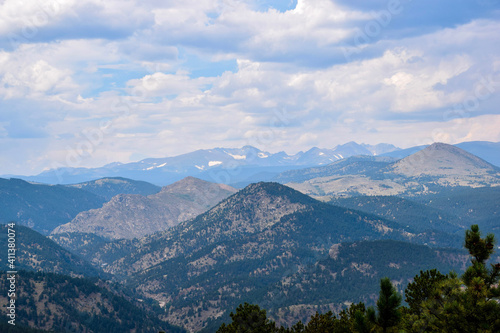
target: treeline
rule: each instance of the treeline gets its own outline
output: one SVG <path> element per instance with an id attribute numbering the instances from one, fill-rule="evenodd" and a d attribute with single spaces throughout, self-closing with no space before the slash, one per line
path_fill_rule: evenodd
<path id="1" fill-rule="evenodd" d="M 266 311 L 258 306 L 246 303 L 241 305 L 230 315 L 232 322 L 228 324 L 222 324 L 216 333 L 324 333 L 357 332 L 361 333 L 378 332 L 500 332 L 500 263 L 488 264 L 488 260 L 494 252 L 495 240 L 492 234 L 482 237 L 478 225 L 474 225 L 465 233 L 465 247 L 469 252 L 471 259 L 471 265 L 461 277 L 454 273 L 443 274 L 435 269 L 420 272 L 408 286 L 405 291 L 405 301 L 408 306 L 402 306 L 402 297 L 387 278 L 381 280 L 379 297 L 374 307 L 366 307 L 364 303 L 353 304 L 335 316 L 331 311 L 323 314 L 317 313 L 305 324 L 300 321 L 287 328 L 277 326 L 275 322 L 267 318 Z"/>

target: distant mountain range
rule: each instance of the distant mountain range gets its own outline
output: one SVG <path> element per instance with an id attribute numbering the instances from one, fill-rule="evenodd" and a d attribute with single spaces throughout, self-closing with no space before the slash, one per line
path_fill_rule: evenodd
<path id="1" fill-rule="evenodd" d="M 331 149 L 312 148 L 305 152 L 289 155 L 284 152 L 272 153 L 263 151 L 251 146 L 245 146 L 241 148 L 218 148 L 199 150 L 178 156 L 162 158 L 151 158 L 131 163 L 114 163 L 98 168 L 63 168 L 43 172 L 36 176 L 9 176 L 37 182 L 53 184 L 69 184 L 90 181 L 105 177 L 121 177 L 145 181 L 162 186 L 170 184 L 188 176 L 194 176 L 198 178 L 217 183 L 236 184 L 243 186 L 255 181 L 260 181 L 268 179 L 282 171 L 308 166 L 323 165 L 354 155 L 372 155 L 390 152 L 399 148 L 388 144 L 369 145 L 350 142 Z"/>
<path id="2" fill-rule="evenodd" d="M 228 192 L 222 196 L 214 195 L 213 200 L 200 204 L 198 199 L 212 192 L 208 190 L 212 183 L 198 181 L 189 194 L 183 190 L 190 183 L 186 181 L 177 186 L 171 185 L 170 189 L 176 188 L 177 193 L 143 181 L 114 177 L 67 185 L 48 185 L 27 182 L 19 179 L 0 179 L 0 203 L 4 207 L 0 212 L 0 222 L 17 221 L 47 235 L 57 228 L 57 232 L 88 232 L 97 233 L 103 238 L 138 237 L 161 230 L 193 217 L 214 205 L 235 190 L 227 187 Z M 499 168 L 455 146 L 443 144 L 434 144 L 400 160 L 387 156 L 375 156 L 359 155 L 346 158 L 321 166 L 291 170 L 276 174 L 255 174 L 255 178 L 260 181 L 260 177 L 286 184 L 313 197 L 328 201 L 332 198 L 365 195 L 382 195 L 417 196 L 441 192 L 443 188 L 460 186 L 473 187 L 493 186 L 500 184 Z M 372 149 L 353 143 L 346 145 L 343 149 Z M 312 149 L 308 154 L 312 156 L 324 156 L 322 151 Z M 187 178 L 194 184 L 194 178 Z M 222 187 L 217 185 L 219 194 Z"/>
<path id="3" fill-rule="evenodd" d="M 439 192 L 448 187 L 477 187 L 500 186 L 500 168 L 493 165 L 457 147 L 441 143 L 436 143 L 400 160 L 390 162 L 390 157 L 352 157 L 324 166 L 289 171 L 279 174 L 274 180 L 284 183 L 304 193 L 327 201 L 337 197 L 349 197 L 361 195 L 381 195 L 420 196 Z"/>
<path id="4" fill-rule="evenodd" d="M 48 238 L 23 226 L 17 225 L 17 264 L 20 269 L 43 272 L 37 274 L 21 272 L 20 291 L 29 304 L 19 303 L 24 320 L 20 324 L 58 331 L 70 330 L 105 331 L 111 327 L 124 331 L 182 331 L 158 318 L 192 331 L 214 332 L 236 306 L 245 301 L 258 304 L 267 309 L 270 317 L 284 325 L 306 319 L 316 311 L 340 311 L 347 303 L 362 301 L 370 305 L 376 297 L 381 277 L 389 276 L 400 292 L 421 269 L 436 268 L 444 273 L 450 271 L 463 272 L 469 258 L 462 248 L 464 229 L 477 222 L 482 231 L 500 236 L 500 168 L 458 147 L 438 143 L 420 149 L 401 159 L 380 155 L 356 155 L 318 166 L 290 170 L 277 174 L 273 172 L 254 173 L 253 178 L 270 177 L 280 182 L 257 182 L 237 191 L 229 186 L 189 177 L 162 188 L 145 182 L 121 178 L 106 178 L 70 185 L 48 185 L 29 183 L 20 179 L 0 180 L 0 198 L 4 203 L 4 213 L 45 233 L 55 230 Z M 309 160 L 326 152 L 311 150 Z M 7 247 L 6 232 L 0 238 L 0 246 Z M 68 276 L 89 276 L 93 279 L 73 279 Z M 117 284 L 111 284 L 98 278 L 108 278 Z M 0 304 L 6 304 L 4 292 L 0 299 Z"/>
<path id="5" fill-rule="evenodd" d="M 326 149 L 314 147 L 307 151 L 291 155 L 284 152 L 272 153 L 263 151 L 251 146 L 245 146 L 241 148 L 218 148 L 199 150 L 178 156 L 162 158 L 149 158 L 138 162 L 128 163 L 113 163 L 97 168 L 63 168 L 45 171 L 36 176 L 4 175 L 5 178 L 18 178 L 30 181 L 52 184 L 71 184 L 91 181 L 102 178 L 119 177 L 145 181 L 161 186 L 165 186 L 188 176 L 192 176 L 212 182 L 229 184 L 241 188 L 253 182 L 270 180 L 278 174 L 288 170 L 324 165 L 353 156 L 363 155 L 370 156 L 386 156 L 398 159 L 403 158 L 422 149 L 427 146 L 419 146 L 407 149 L 401 149 L 389 144 L 381 144 L 373 145 L 350 142 L 330 149 Z M 500 143 L 484 142 L 478 141 L 461 143 L 456 146 L 465 150 L 495 165 L 500 166 Z"/>

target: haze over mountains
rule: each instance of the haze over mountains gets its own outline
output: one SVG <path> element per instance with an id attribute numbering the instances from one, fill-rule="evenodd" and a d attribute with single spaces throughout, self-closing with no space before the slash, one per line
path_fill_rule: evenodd
<path id="1" fill-rule="evenodd" d="M 67 186 L 34 184 L 17 179 L 2 180 L 1 194 L 12 211 L 31 212 L 31 226 L 46 234 L 52 232 L 48 238 L 28 228 L 19 227 L 19 267 L 27 270 L 59 273 L 56 278 L 26 275 L 27 280 L 42 287 L 50 297 L 29 298 L 43 312 L 45 307 L 58 309 L 72 326 L 90 316 L 96 319 L 89 326 L 118 319 L 103 309 L 115 309 L 116 316 L 126 315 L 103 287 L 119 297 L 124 295 L 106 282 L 70 280 L 65 275 L 107 278 L 131 292 L 126 308 L 144 315 L 154 328 L 164 325 L 157 317 L 195 332 L 214 332 L 236 306 L 244 301 L 257 303 L 268 309 L 271 317 L 283 325 L 306 319 L 316 311 L 340 311 L 346 303 L 362 301 L 369 303 L 377 296 L 379 278 L 389 275 L 400 291 L 420 269 L 435 268 L 444 271 L 463 271 L 469 258 L 462 249 L 464 229 L 477 222 L 482 230 L 500 235 L 500 173 L 499 168 L 455 146 L 437 143 L 399 160 L 389 156 L 353 156 L 322 165 L 286 171 L 273 176 L 278 182 L 255 182 L 238 191 L 230 186 L 188 177 L 162 188 L 146 182 L 122 178 L 106 178 Z M 63 311 L 56 295 L 69 298 L 66 306 L 85 304 L 95 299 L 87 291 L 103 299 L 77 313 Z M 44 320 L 37 321 L 37 327 L 57 329 L 65 323 L 48 313 Z M 77 289 L 79 294 L 57 294 L 58 287 Z M 322 151 L 313 151 L 310 156 L 321 156 Z M 270 173 L 253 175 L 268 178 Z M 172 332 L 179 329 L 165 324 Z M 125 321 L 127 327 L 135 324 L 131 321 Z M 101 288 L 81 287 L 88 284 Z M 30 224 L 18 218 L 19 224 Z"/>
<path id="2" fill-rule="evenodd" d="M 243 182 L 251 183 L 253 176 L 268 173 L 273 175 L 288 169 L 314 165 L 323 165 L 353 155 L 371 155 L 384 153 L 396 150 L 395 146 L 387 144 L 371 145 L 362 145 L 352 142 L 329 149 L 312 148 L 305 152 L 289 155 L 284 152 L 272 153 L 263 151 L 251 146 L 245 146 L 241 148 L 218 148 L 199 150 L 178 156 L 163 158 L 150 158 L 131 163 L 112 163 L 99 168 L 75 168 L 67 167 L 43 172 L 36 176 L 15 176 L 15 177 L 38 182 L 67 184 L 83 182 L 105 177 L 122 177 L 147 181 L 159 185 L 167 185 L 188 176 L 193 176 L 213 182 L 229 184 Z"/>
<path id="3" fill-rule="evenodd" d="M 100 207 L 106 202 L 105 198 L 89 192 L 80 189 L 57 185 L 32 184 L 20 179 L 0 179 L 0 204 L 2 208 L 0 211 L 0 223 L 5 223 L 13 221 L 26 225 L 42 233 L 47 234 L 59 225 L 71 221 L 79 212 Z"/>
<path id="4" fill-rule="evenodd" d="M 131 163 L 112 163 L 99 168 L 77 168 L 65 167 L 55 170 L 49 170 L 35 176 L 8 175 L 3 177 L 13 177 L 31 181 L 53 184 L 70 184 L 90 181 L 105 177 L 121 177 L 145 181 L 161 186 L 165 186 L 188 176 L 192 176 L 216 183 L 223 183 L 239 187 L 243 187 L 253 182 L 270 180 L 281 172 L 292 169 L 324 165 L 349 157 L 358 155 L 377 156 L 381 155 L 398 158 L 403 158 L 424 148 L 423 146 L 402 150 L 390 144 L 382 144 L 372 145 L 350 142 L 330 149 L 324 149 L 315 147 L 305 152 L 289 155 L 284 152 L 272 153 L 263 151 L 251 146 L 245 146 L 241 148 L 217 148 L 200 150 L 177 156 L 164 158 L 151 158 Z M 500 143 L 482 142 L 467 142 L 456 145 L 500 167 Z"/>
<path id="5" fill-rule="evenodd" d="M 332 197 L 366 195 L 403 195 L 408 196 L 423 195 L 437 192 L 443 187 L 451 187 L 464 186 L 469 187 L 500 186 L 500 168 L 493 165 L 459 148 L 446 144 L 436 143 L 428 147 L 393 163 L 382 157 L 353 157 L 324 166 L 285 172 L 279 175 L 275 179 L 311 196 L 328 200 Z"/>

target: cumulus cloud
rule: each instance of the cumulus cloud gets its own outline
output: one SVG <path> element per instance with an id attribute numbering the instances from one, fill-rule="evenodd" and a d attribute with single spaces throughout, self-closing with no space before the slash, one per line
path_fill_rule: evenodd
<path id="1" fill-rule="evenodd" d="M 291 153 L 314 146 L 329 147 L 351 140 L 370 143 L 389 142 L 405 147 L 437 140 L 453 143 L 466 140 L 499 140 L 500 64 L 500 18 L 490 3 L 472 5 L 454 2 L 449 20 L 443 17 L 444 11 L 426 12 L 428 8 L 441 8 L 442 4 L 401 0 L 381 1 L 299 0 L 294 8 L 276 10 L 270 3 L 238 0 L 138 1 L 52 0 L 41 5 L 36 1 L 19 2 L 7 0 L 0 5 L 0 137 L 3 173 L 18 171 L 33 173 L 44 168 L 67 163 L 68 151 L 86 151 L 76 166 L 95 166 L 117 161 L 128 162 L 136 156 L 162 157 L 202 148 L 251 144 L 269 151 L 286 150 Z M 221 67 L 217 72 L 199 71 L 200 66 L 208 67 L 216 63 Z M 91 146 L 85 146 L 90 132 L 97 139 Z"/>

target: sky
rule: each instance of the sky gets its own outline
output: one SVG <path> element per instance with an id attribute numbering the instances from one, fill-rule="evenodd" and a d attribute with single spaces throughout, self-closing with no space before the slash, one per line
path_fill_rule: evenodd
<path id="1" fill-rule="evenodd" d="M 290 154 L 313 147 L 330 148 L 351 141 L 369 144 L 390 143 L 402 148 L 435 142 L 457 143 L 465 141 L 500 141 L 500 0 L 282 0 L 276 1 L 252 0 L 46 0 L 0 0 L 0 174 L 32 175 L 56 167 L 97 167 L 113 162 L 129 162 L 151 157 L 167 157 L 202 149 L 251 145 L 268 152 L 285 151 Z"/>

